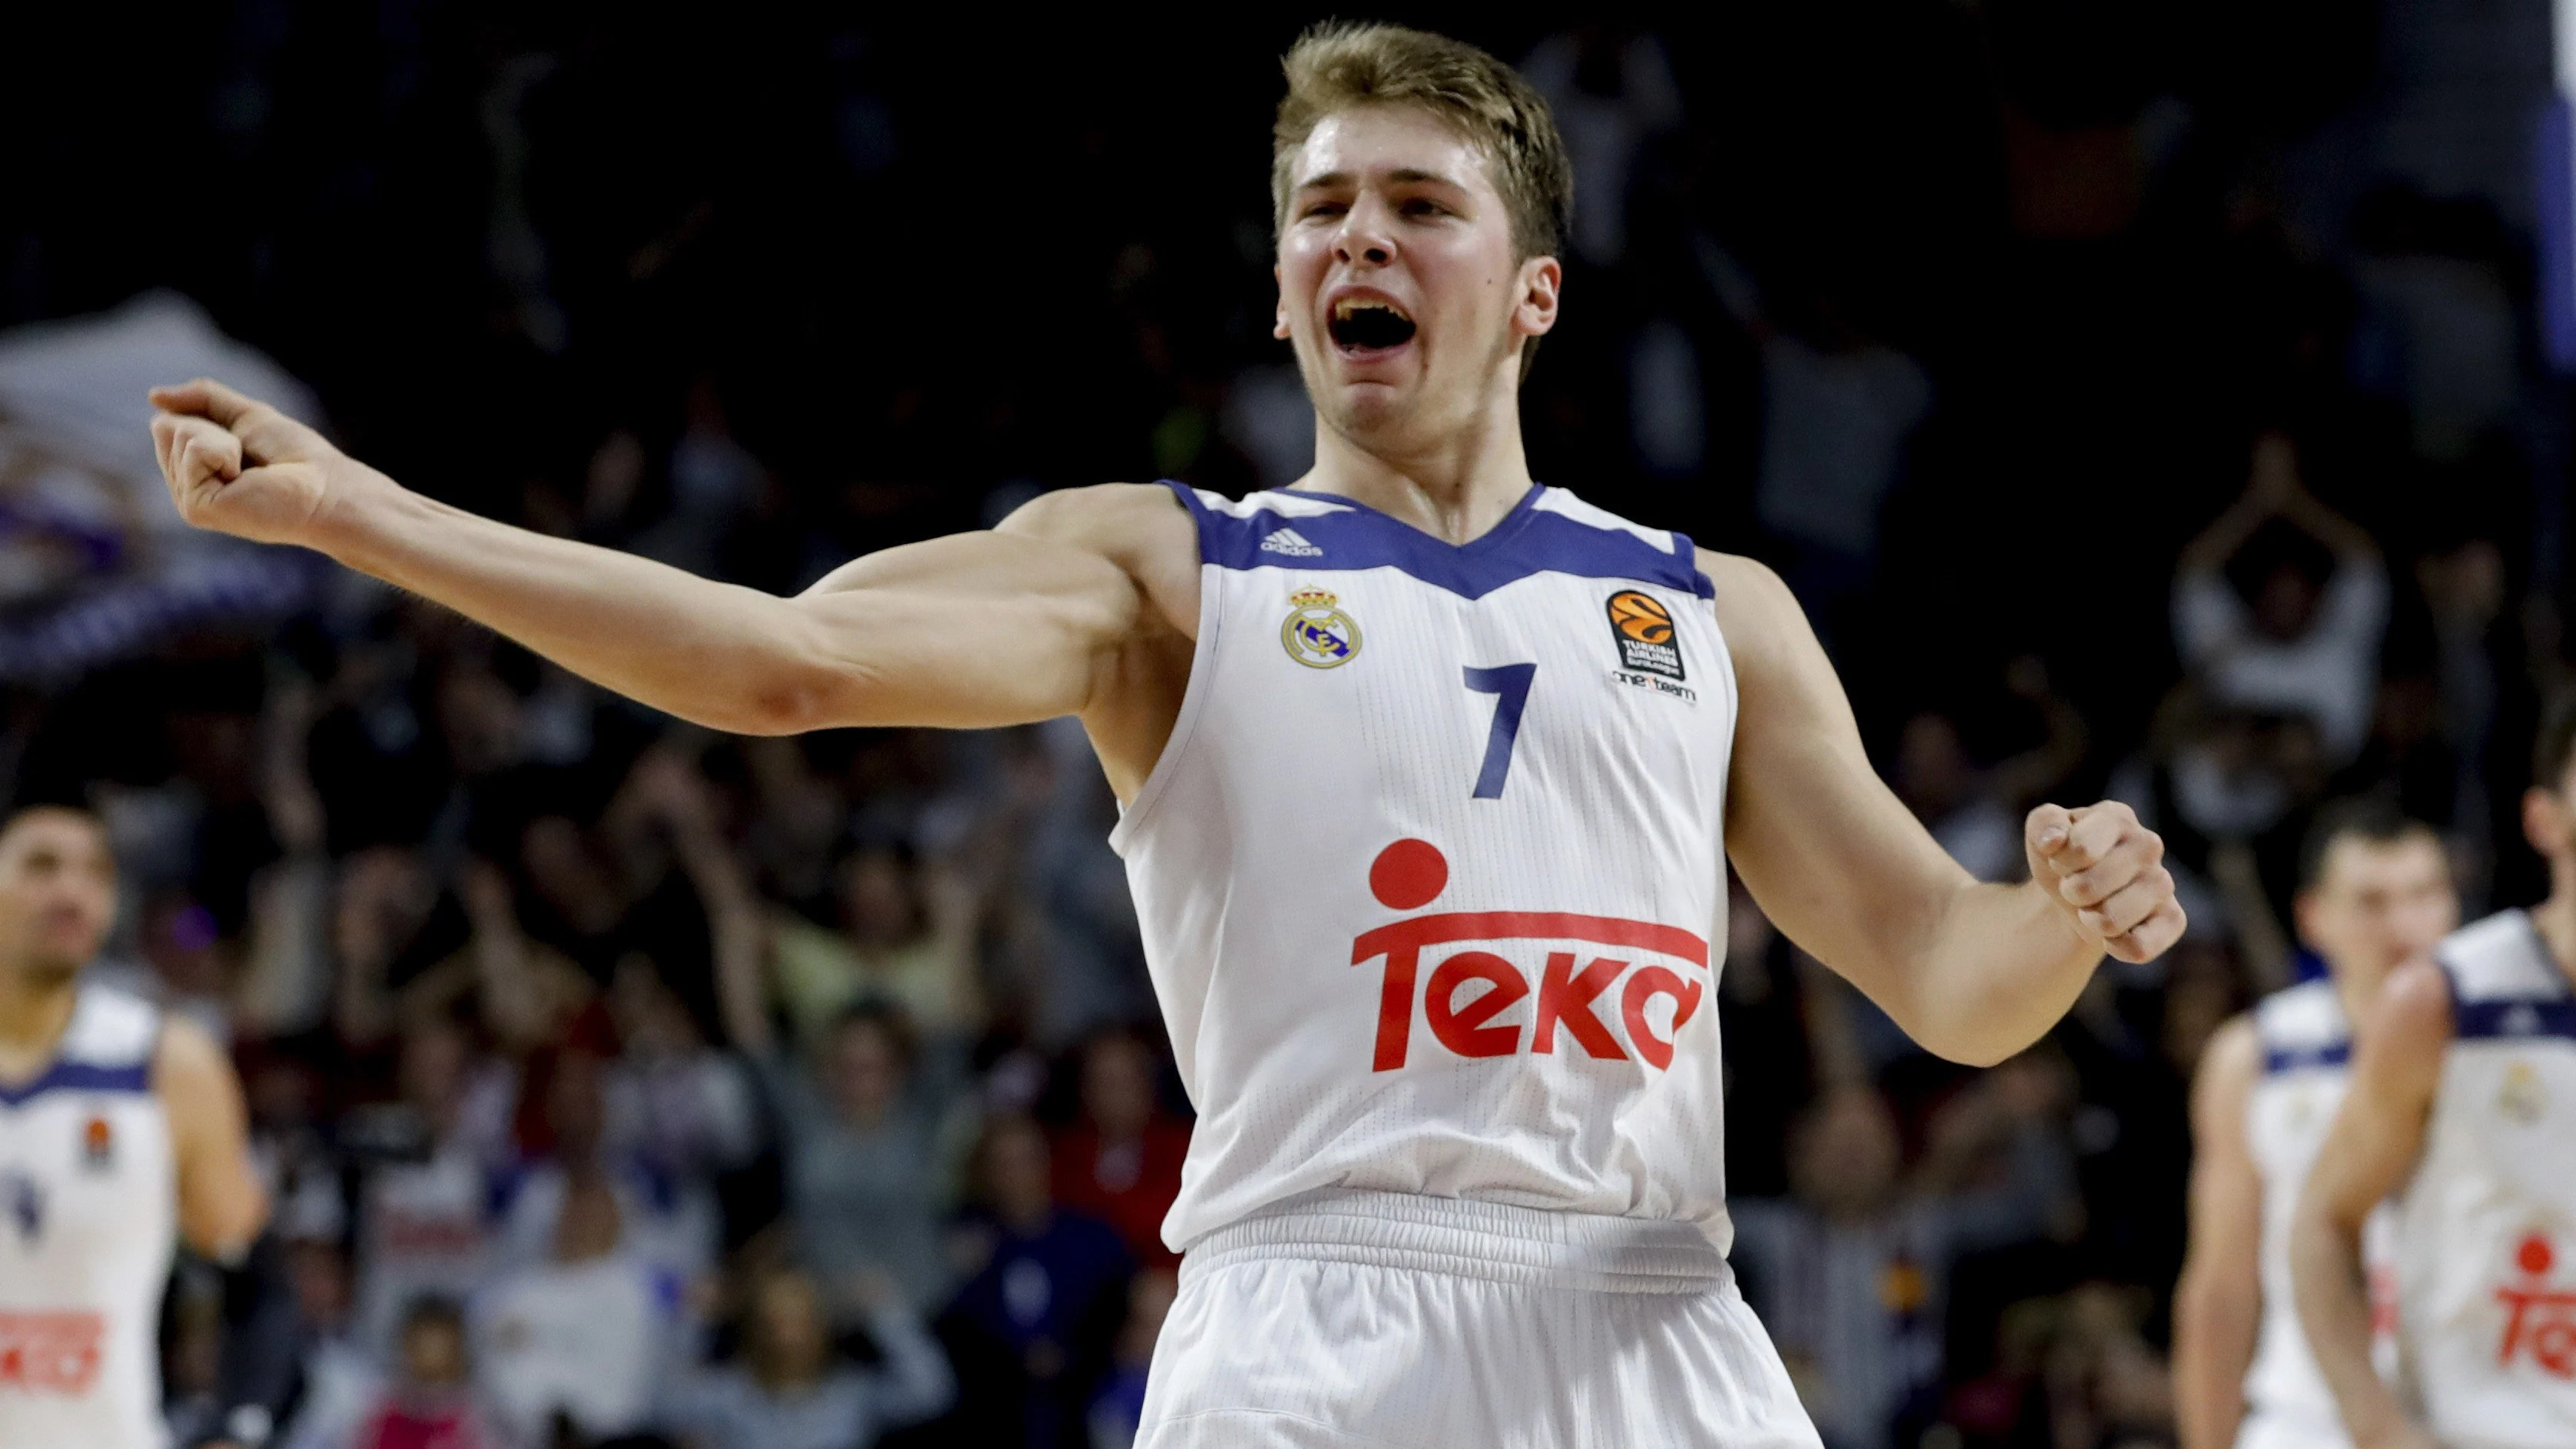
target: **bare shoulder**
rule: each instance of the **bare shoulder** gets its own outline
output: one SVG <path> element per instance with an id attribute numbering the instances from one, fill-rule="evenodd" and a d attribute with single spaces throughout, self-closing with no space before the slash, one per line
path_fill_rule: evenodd
<path id="1" fill-rule="evenodd" d="M 2260 1065 L 2260 1044 L 2252 1013 L 2239 1013 L 2222 1024 L 2207 1042 L 2194 1073 L 2192 1093 L 2195 1105 L 2203 1110 L 2241 1105 L 2249 1094 Z"/>
<path id="2" fill-rule="evenodd" d="M 1753 558 L 1697 548 L 1696 564 L 1711 581 L 1714 611 L 1740 679 L 1749 676 L 1757 687 L 1764 677 L 1822 666 L 1831 672 L 1799 600 L 1775 571 Z"/>
<path id="3" fill-rule="evenodd" d="M 163 1018 L 154 1053 L 152 1077 L 155 1092 L 174 1108 L 191 1111 L 202 1107 L 212 1094 L 236 1092 L 238 1088 L 232 1065 L 221 1047 L 195 1022 L 172 1014 Z"/>
<path id="4" fill-rule="evenodd" d="M 1069 544 L 1100 555 L 1130 574 L 1174 626 L 1189 634 L 1195 634 L 1200 553 L 1196 527 L 1188 510 L 1170 488 L 1159 484 L 1114 483 L 1052 490 L 1031 499 L 1001 521 L 996 531 Z"/>
<path id="5" fill-rule="evenodd" d="M 2448 979 L 2437 965 L 2430 962 L 2413 962 L 2399 968 L 2389 978 L 2365 1028 L 2365 1047 L 2376 1046 L 2382 1056 L 2410 1059 L 2437 1053 L 2448 1044 L 2453 1033 L 2453 1005 Z"/>

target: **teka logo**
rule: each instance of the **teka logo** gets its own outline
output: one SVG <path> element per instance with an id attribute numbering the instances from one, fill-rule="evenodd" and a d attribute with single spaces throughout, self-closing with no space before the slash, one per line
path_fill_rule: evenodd
<path id="1" fill-rule="evenodd" d="M 2514 1264 L 2523 1279 L 2519 1284 L 2499 1287 L 2495 1294 L 2508 1315 L 2497 1353 L 2499 1367 L 2509 1367 L 2519 1355 L 2526 1355 L 2539 1370 L 2561 1379 L 2576 1380 L 2576 1290 L 2552 1289 L 2545 1281 L 2555 1263 L 2556 1253 L 2547 1236 L 2535 1231 L 2525 1237 L 2516 1250 Z"/>
<path id="2" fill-rule="evenodd" d="M 20 1390 L 39 1393 L 82 1394 L 95 1382 L 101 1361 L 104 1318 L 97 1312 L 0 1312 L 0 1390 Z"/>
<path id="3" fill-rule="evenodd" d="M 1706 973 L 1709 965 L 1707 941 L 1680 928 L 1639 921 L 1567 913 L 1502 911 L 1417 915 L 1363 932 L 1353 943 L 1352 965 L 1385 959 L 1372 1070 L 1389 1072 L 1406 1066 L 1412 1041 L 1421 958 L 1426 949 L 1461 942 L 1584 943 L 1602 951 L 1551 950 L 1536 972 L 1535 1007 L 1527 1026 L 1495 1020 L 1533 994 L 1532 974 L 1492 950 L 1461 950 L 1440 959 L 1431 970 L 1419 1013 L 1440 1045 L 1461 1057 L 1497 1057 L 1519 1052 L 1554 1053 L 1559 1030 L 1595 1060 L 1628 1060 L 1629 1054 L 1658 1069 L 1669 1069 L 1678 1033 L 1701 1005 L 1704 985 L 1648 958 L 1675 960 Z M 1404 838 L 1378 854 L 1368 877 L 1373 895 L 1390 910 L 1413 910 L 1430 903 L 1448 884 L 1448 862 L 1435 845 Z M 1616 1000 L 1627 1046 L 1595 1010 L 1595 1000 Z M 1659 996 L 1671 1002 L 1669 1035 L 1658 1035 L 1650 1008 Z M 1469 983 L 1483 983 L 1484 989 L 1460 1000 Z"/>

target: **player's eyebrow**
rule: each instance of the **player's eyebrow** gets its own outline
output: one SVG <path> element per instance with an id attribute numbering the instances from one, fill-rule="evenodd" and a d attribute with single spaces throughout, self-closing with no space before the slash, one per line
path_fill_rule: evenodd
<path id="1" fill-rule="evenodd" d="M 1396 184 L 1415 184 L 1430 183 L 1464 191 L 1463 184 L 1444 174 L 1413 168 L 1399 168 L 1385 173 L 1386 180 Z M 1356 184 L 1357 178 L 1350 171 L 1332 171 L 1310 177 L 1296 185 L 1297 192 L 1348 187 Z"/>

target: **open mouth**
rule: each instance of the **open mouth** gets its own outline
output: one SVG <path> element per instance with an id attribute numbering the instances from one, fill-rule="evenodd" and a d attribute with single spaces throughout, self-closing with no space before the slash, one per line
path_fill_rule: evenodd
<path id="1" fill-rule="evenodd" d="M 1328 325 L 1328 332 L 1336 346 L 1346 351 L 1390 349 L 1409 341 L 1417 330 L 1415 322 L 1391 303 L 1369 298 L 1346 298 L 1335 304 Z"/>

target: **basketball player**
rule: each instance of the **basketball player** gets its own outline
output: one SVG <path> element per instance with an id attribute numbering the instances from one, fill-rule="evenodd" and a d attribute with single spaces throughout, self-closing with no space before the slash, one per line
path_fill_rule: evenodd
<path id="1" fill-rule="evenodd" d="M 2446 851 L 2433 829 L 2375 801 L 2353 801 L 2323 811 L 2305 845 L 2295 916 L 2301 942 L 2322 959 L 2329 974 L 2274 993 L 2218 1030 L 2204 1053 L 2193 1088 L 2194 1140 L 2189 1250 L 2175 1305 L 2174 1372 L 2182 1449 L 2331 1449 L 2348 1443 L 2299 1325 L 2290 1287 L 2289 1232 L 2300 1189 L 2345 1089 L 2352 1020 L 2366 1019 L 2389 975 L 2407 962 L 2423 962 L 2458 920 Z"/>
<path id="2" fill-rule="evenodd" d="M 2307 1184 L 2293 1229 L 2292 1268 L 2301 1321 L 2353 1441 L 2361 1449 L 2560 1449 L 2576 1442 L 2576 971 L 2576 759 L 2576 711 L 2562 706 L 2543 724 L 2522 816 L 2526 838 L 2549 862 L 2552 891 L 2539 907 L 2501 911 L 2446 938 L 2429 961 L 2399 968 L 2359 1036 L 2349 1088 Z M 2366 1216 L 2393 1194 L 2396 1337 L 2404 1398 L 2373 1372 L 2358 1242 Z"/>
<path id="3" fill-rule="evenodd" d="M 85 811 L 35 806 L 0 825 L 0 1444 L 140 1449 L 164 1444 L 156 1339 L 161 1299 L 177 1237 L 219 1264 L 240 1263 L 265 1220 L 264 1196 L 247 1155 L 243 1099 L 228 1060 L 202 1030 L 131 995 L 81 978 L 115 915 L 115 868 L 101 824 Z M 259 1438 L 268 1405 L 259 1406 L 228 1432 Z"/>
<path id="4" fill-rule="evenodd" d="M 1388 26 L 1329 26 L 1297 43 L 1275 132 L 1277 336 L 1291 342 L 1318 414 L 1315 469 L 1296 486 L 1232 501 L 1176 484 L 1072 489 L 1038 498 L 995 529 L 870 554 L 786 600 L 469 516 L 405 489 L 274 410 L 204 381 L 158 391 L 154 431 L 175 501 L 194 524 L 309 547 L 456 609 L 607 686 L 711 727 L 763 734 L 841 725 L 992 726 L 1078 715 L 1124 809 L 1112 841 L 1125 857 L 1166 1026 L 1199 1118 L 1166 1240 L 1189 1256 L 1151 1378 L 1141 1446 L 1817 1444 L 1781 1367 L 1728 1277 L 1711 942 L 1722 940 L 1727 852 L 1771 918 L 1937 1053 L 1984 1064 L 2020 1051 L 2071 1005 L 2103 952 L 2152 958 L 2182 930 L 2158 840 L 2117 804 L 2031 814 L 2026 885 L 1981 886 L 1946 857 L 1872 772 L 1840 685 L 1788 591 L 1766 569 L 1613 516 L 1527 473 L 1516 396 L 1530 348 L 1555 322 L 1572 176 L 1544 102 L 1506 66 L 1464 44 Z M 2082 615 L 2088 586 L 2034 566 L 2034 606 Z"/>

